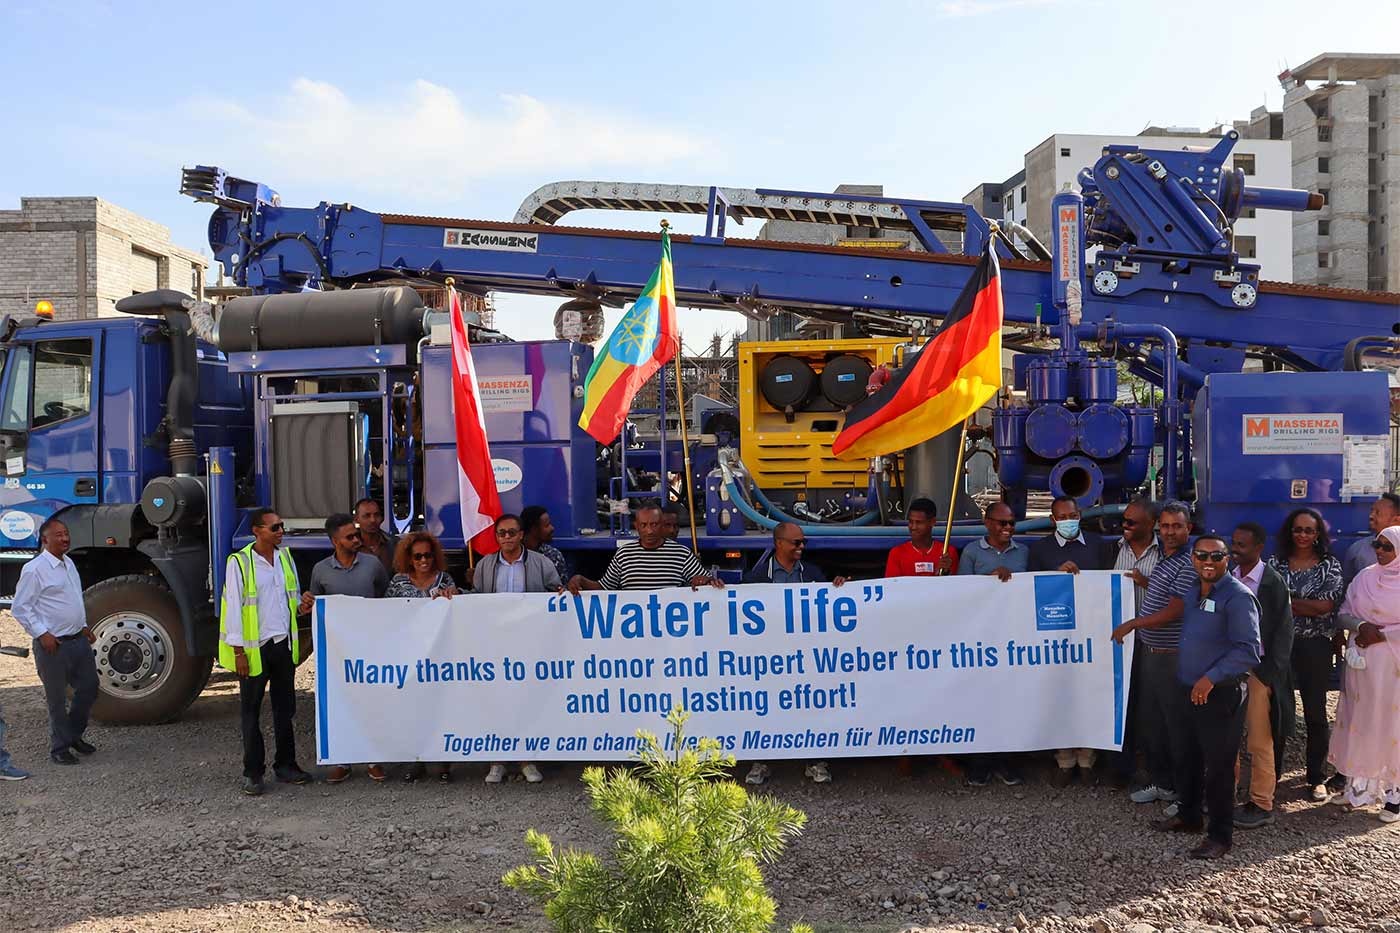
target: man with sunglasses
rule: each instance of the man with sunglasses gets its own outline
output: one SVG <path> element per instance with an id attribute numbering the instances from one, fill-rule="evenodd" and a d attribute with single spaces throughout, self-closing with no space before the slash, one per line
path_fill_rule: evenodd
<path id="1" fill-rule="evenodd" d="M 1177 670 L 1178 710 L 1185 740 L 1177 760 L 1175 784 L 1180 798 L 1176 815 L 1153 823 L 1154 830 L 1195 833 L 1206 830 L 1206 839 L 1188 854 L 1195 859 L 1219 859 L 1233 846 L 1235 766 L 1245 724 L 1246 676 L 1259 664 L 1262 653 L 1258 603 L 1246 585 L 1227 572 L 1230 548 L 1222 536 L 1210 533 L 1199 536 L 1190 555 L 1200 584 L 1185 605 L 1182 616 Z M 1203 824 L 1202 803 L 1209 807 L 1209 824 Z"/>
<path id="2" fill-rule="evenodd" d="M 1184 741 L 1178 708 L 1177 675 L 1182 614 L 1199 586 L 1189 548 L 1192 519 L 1189 505 L 1174 499 L 1162 505 L 1157 516 L 1161 556 L 1149 575 L 1136 617 L 1119 625 L 1111 635 L 1120 644 L 1129 632 L 1137 632 L 1134 655 L 1137 672 L 1136 740 L 1144 749 L 1150 784 L 1130 793 L 1130 800 L 1140 804 L 1177 801 L 1179 789 L 1175 787 L 1176 764 Z M 1141 585 L 1141 573 L 1131 574 L 1136 585 Z"/>
<path id="3" fill-rule="evenodd" d="M 264 791 L 265 748 L 259 722 L 263 695 L 270 692 L 275 742 L 274 774 L 279 782 L 301 785 L 311 782 L 311 776 L 296 763 L 293 724 L 295 708 L 294 674 L 303 653 L 295 617 L 311 610 L 310 594 L 298 595 L 300 587 L 290 552 L 281 547 L 285 525 L 271 508 L 256 508 L 250 515 L 253 543 L 228 557 L 220 623 L 218 663 L 238 675 L 244 770 L 243 793 L 255 797 Z"/>
<path id="4" fill-rule="evenodd" d="M 493 527 L 499 551 L 482 557 L 474 569 L 473 586 L 477 594 L 504 593 L 543 592 L 556 593 L 563 589 L 556 566 L 542 554 L 525 548 L 523 531 L 519 517 L 507 512 L 495 521 Z"/>
<path id="5" fill-rule="evenodd" d="M 988 533 L 974 544 L 967 546 L 961 553 L 957 571 L 957 575 L 992 575 L 1005 582 L 1011 578 L 1012 574 L 1026 572 L 1030 555 L 1028 547 L 1013 540 L 1013 534 L 1016 523 L 1014 513 L 1006 503 L 999 501 L 989 504 L 984 511 L 984 524 Z"/>
<path id="6" fill-rule="evenodd" d="M 1348 548 L 1342 561 L 1344 593 L 1358 573 L 1367 567 L 1374 565 L 1377 561 L 1374 544 L 1381 532 L 1387 527 L 1400 526 L 1400 495 L 1388 492 L 1381 495 L 1372 505 L 1369 515 L 1369 524 L 1370 534 L 1354 543 Z"/>
<path id="7" fill-rule="evenodd" d="M 1151 499 L 1137 498 L 1127 505 L 1121 518 L 1123 532 L 1113 546 L 1115 550 L 1112 569 L 1130 578 L 1134 585 L 1133 617 L 1140 616 L 1152 573 L 1165 554 L 1156 534 L 1158 507 Z M 1130 686 L 1122 750 L 1111 755 L 1111 779 L 1115 788 L 1122 790 L 1130 787 L 1136 774 L 1140 729 L 1138 722 L 1142 686 L 1143 652 L 1135 652 L 1129 675 Z M 1139 788 L 1137 793 L 1157 799 L 1157 792 Z"/>
<path id="8" fill-rule="evenodd" d="M 773 545 L 771 555 L 757 563 L 744 577 L 744 583 L 827 583 L 825 575 L 819 567 L 804 560 L 806 543 L 805 534 L 797 524 L 789 522 L 781 522 L 773 530 Z M 834 586 L 842 586 L 846 581 L 846 577 L 838 575 L 831 581 Z"/>
<path id="9" fill-rule="evenodd" d="M 389 577 L 382 563 L 374 557 L 363 553 L 363 536 L 352 515 L 337 512 L 326 519 L 325 530 L 335 550 L 313 567 L 309 592 L 303 594 L 303 604 L 309 609 L 317 596 L 336 595 L 375 598 L 383 596 L 389 584 Z M 345 765 L 336 765 L 326 777 L 327 783 L 341 783 L 351 775 L 351 768 Z M 375 782 L 383 782 L 388 776 L 380 764 L 369 764 L 367 775 Z"/>

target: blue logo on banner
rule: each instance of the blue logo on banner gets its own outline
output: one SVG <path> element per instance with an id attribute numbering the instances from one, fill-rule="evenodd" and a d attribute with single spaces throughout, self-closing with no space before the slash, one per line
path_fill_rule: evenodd
<path id="1" fill-rule="evenodd" d="M 1034 577 L 1037 629 L 1041 631 L 1072 630 L 1076 628 L 1073 575 L 1061 573 L 1050 575 L 1038 576 Z"/>

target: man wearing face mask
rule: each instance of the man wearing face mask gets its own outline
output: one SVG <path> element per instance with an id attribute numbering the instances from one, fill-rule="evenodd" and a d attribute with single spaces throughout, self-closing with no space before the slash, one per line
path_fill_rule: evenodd
<path id="1" fill-rule="evenodd" d="M 1056 571 L 1076 574 L 1082 570 L 1108 569 L 1108 550 L 1100 536 L 1082 531 L 1080 526 L 1081 512 L 1076 500 L 1069 496 L 1058 496 L 1052 502 L 1051 515 L 1055 523 L 1055 533 L 1036 541 L 1030 546 L 1028 568 L 1032 572 Z M 1095 750 L 1087 748 L 1058 749 L 1055 754 L 1057 768 L 1052 772 L 1051 785 L 1057 788 L 1067 787 L 1075 778 L 1077 765 L 1079 777 L 1086 782 L 1090 781 L 1096 758 Z"/>
<path id="2" fill-rule="evenodd" d="M 1120 644 L 1129 632 L 1139 632 L 1135 655 L 1139 655 L 1138 740 L 1143 744 L 1151 783 L 1129 795 L 1134 803 L 1176 802 L 1175 767 L 1185 739 L 1181 725 L 1179 690 L 1176 682 L 1182 613 L 1199 584 L 1189 550 L 1191 520 L 1189 506 L 1173 499 L 1161 507 L 1158 524 L 1161 558 L 1150 574 L 1138 616 L 1120 625 L 1111 636 Z"/>

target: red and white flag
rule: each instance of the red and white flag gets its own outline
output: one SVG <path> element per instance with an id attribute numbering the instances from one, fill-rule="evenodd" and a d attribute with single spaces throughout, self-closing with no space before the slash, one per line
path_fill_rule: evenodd
<path id="1" fill-rule="evenodd" d="M 453 406 L 457 450 L 459 495 L 463 536 L 479 554 L 495 553 L 498 549 L 493 529 L 495 521 L 503 512 L 494 477 L 477 380 L 459 298 L 455 288 L 450 288 L 449 306 L 453 363 Z"/>

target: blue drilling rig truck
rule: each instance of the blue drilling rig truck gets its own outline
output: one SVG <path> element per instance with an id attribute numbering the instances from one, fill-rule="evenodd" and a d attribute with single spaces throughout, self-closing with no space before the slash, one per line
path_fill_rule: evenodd
<path id="1" fill-rule="evenodd" d="M 985 247 L 999 252 L 1005 309 L 1006 387 L 969 432 L 970 451 L 994 463 L 1000 492 L 1035 532 L 1029 495 L 1071 495 L 1110 530 L 1123 501 L 1139 493 L 1194 499 L 1201 526 L 1222 530 L 1247 517 L 1275 526 L 1290 507 L 1317 506 L 1340 535 L 1365 532 L 1367 497 L 1394 485 L 1400 295 L 1269 283 L 1235 250 L 1233 224 L 1245 210 L 1315 210 L 1322 198 L 1305 191 L 1251 187 L 1231 161 L 1233 132 L 1209 149 L 1152 150 L 1112 145 L 1053 201 L 1050 248 L 1014 225 L 991 223 L 965 204 L 764 189 L 568 181 L 538 189 L 510 222 L 381 214 L 341 202 L 288 208 L 269 187 L 202 166 L 184 170 L 181 193 L 214 205 L 208 239 L 235 293 L 216 307 L 174 291 L 147 292 L 118 302 L 119 317 L 65 322 L 12 314 L 0 321 L 0 439 L 6 476 L 0 498 L 0 592 L 10 593 L 47 517 L 64 519 L 83 579 L 102 687 L 96 715 L 107 722 L 160 722 L 178 716 L 204 689 L 217 646 L 216 606 L 227 554 L 250 541 L 249 510 L 263 503 L 277 508 L 302 571 L 327 551 L 321 523 L 365 495 L 382 501 L 389 530 L 429 529 L 465 563 L 458 510 L 445 287 L 473 297 L 508 292 L 562 297 L 561 319 L 588 322 L 636 297 L 658 261 L 657 235 L 557 224 L 576 209 L 703 214 L 705 233 L 672 238 L 678 304 L 827 325 L 836 336 L 739 344 L 735 399 L 678 409 L 662 381 L 638 404 L 620 442 L 602 447 L 576 427 L 593 350 L 583 339 L 516 342 L 469 321 L 498 488 L 508 511 L 538 503 L 550 511 L 558 545 L 581 572 L 596 573 L 628 528 L 627 503 L 657 494 L 694 507 L 701 556 L 724 573 L 735 573 L 764 550 L 776 521 L 799 521 L 816 562 L 878 574 L 884 550 L 904 538 L 903 505 L 920 495 L 947 502 L 962 441 L 957 431 L 876 461 L 837 461 L 830 444 L 876 366 L 899 366 L 953 302 Z M 902 232 L 909 249 L 863 250 L 725 236 L 728 222 L 775 219 Z M 981 534 L 970 499 L 958 495 L 953 534 L 962 542 Z M 689 472 L 675 424 L 689 423 Z M 1149 392 L 1131 397 L 1119 383 L 1125 373 Z M 703 392 L 700 370 L 686 369 L 686 381 Z"/>

